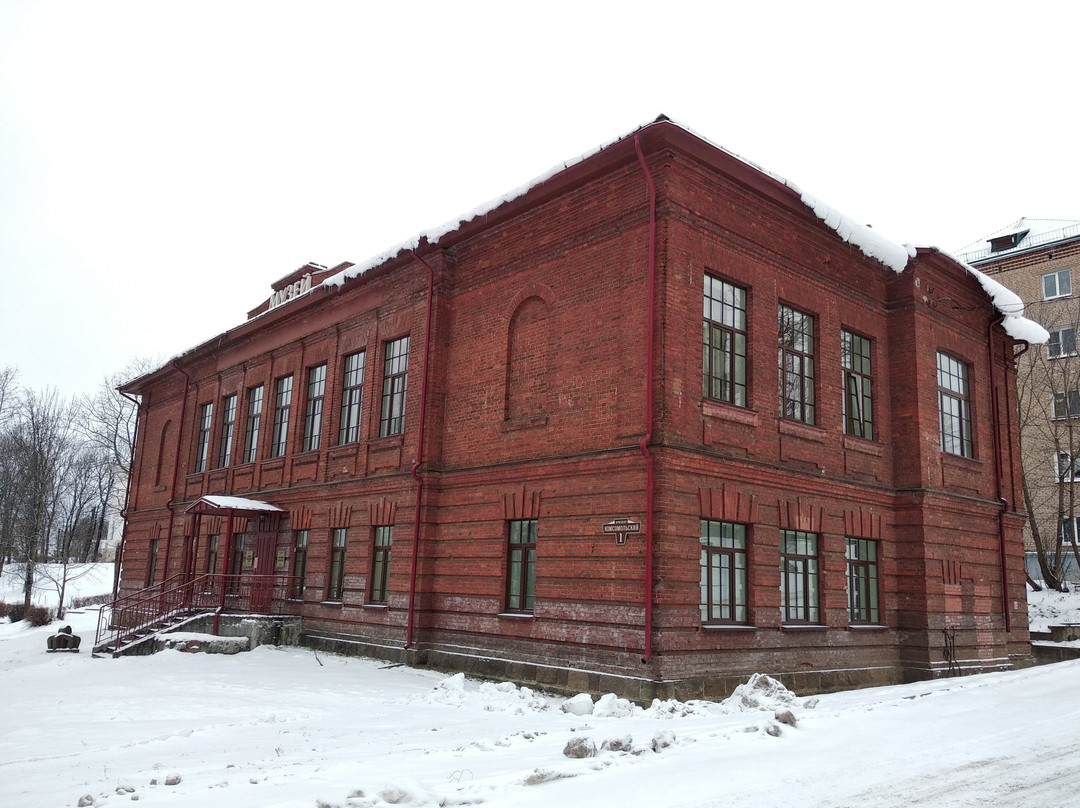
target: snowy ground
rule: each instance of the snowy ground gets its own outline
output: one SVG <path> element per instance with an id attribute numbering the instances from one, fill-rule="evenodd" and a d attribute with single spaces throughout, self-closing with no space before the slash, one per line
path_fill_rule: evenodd
<path id="1" fill-rule="evenodd" d="M 780 690 L 755 692 L 757 707 L 735 697 L 722 703 L 657 704 L 647 711 L 607 697 L 582 716 L 564 711 L 562 699 L 520 688 L 291 648 L 267 648 L 233 656 L 163 652 L 151 657 L 94 660 L 89 654 L 45 654 L 45 640 L 56 628 L 0 623 L 0 807 L 59 808 L 92 796 L 94 805 L 196 806 L 200 808 L 375 806 L 636 806 L 686 808 L 757 806 L 938 806 L 1080 806 L 1080 699 L 1076 693 L 1080 661 L 1025 670 L 806 698 Z M 88 608 L 64 619 L 76 632 L 90 638 L 98 615 Z M 595 756 L 573 760 L 563 752 L 578 737 L 598 749 Z M 1068 615 L 1073 606 L 1048 597 L 1040 609 Z M 796 726 L 776 720 L 783 710 L 791 710 Z"/>

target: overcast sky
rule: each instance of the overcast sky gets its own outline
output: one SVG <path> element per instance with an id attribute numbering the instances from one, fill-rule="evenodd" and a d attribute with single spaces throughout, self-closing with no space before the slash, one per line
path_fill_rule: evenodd
<path id="1" fill-rule="evenodd" d="M 1080 3 L 923 2 L 884 3 L 570 2 L 223 2 L 0 0 L 0 367 L 17 366 L 24 386 L 88 393 L 138 355 L 167 359 L 237 324 L 270 293 L 270 284 L 310 260 L 328 265 L 365 259 L 522 184 L 551 167 L 665 114 L 727 149 L 785 177 L 828 204 L 900 241 L 957 250 L 1020 217 L 1080 219 L 1076 33 L 1080 28 Z"/>

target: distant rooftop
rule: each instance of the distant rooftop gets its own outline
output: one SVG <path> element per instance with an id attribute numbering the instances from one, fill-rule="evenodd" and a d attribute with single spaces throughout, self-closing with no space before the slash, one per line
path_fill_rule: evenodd
<path id="1" fill-rule="evenodd" d="M 970 245 L 957 254 L 957 258 L 969 264 L 973 264 L 1005 256 L 1017 254 L 1059 242 L 1080 238 L 1080 220 L 1040 219 L 1022 218 Z"/>

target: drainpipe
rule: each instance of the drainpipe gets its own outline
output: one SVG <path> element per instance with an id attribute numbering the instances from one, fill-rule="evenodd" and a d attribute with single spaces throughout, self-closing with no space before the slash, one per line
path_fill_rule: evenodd
<path id="1" fill-rule="evenodd" d="M 421 375 L 420 407 L 416 457 L 411 469 L 411 473 L 416 482 L 416 492 L 414 517 L 407 625 L 404 649 L 408 650 L 412 644 L 414 625 L 421 515 L 421 507 L 424 484 L 419 472 L 423 459 L 428 379 L 428 363 L 433 307 L 434 269 L 413 250 L 412 254 L 428 271 L 427 305 L 423 359 Z"/>
<path id="2" fill-rule="evenodd" d="M 648 281 L 646 321 L 647 331 L 646 360 L 646 431 L 640 442 L 640 449 L 646 465 L 645 574 L 645 613 L 644 622 L 645 644 L 642 662 L 648 664 L 652 655 L 654 548 L 654 474 L 655 460 L 650 449 L 653 433 L 654 411 L 654 367 L 656 266 L 655 255 L 656 233 L 656 190 L 652 175 L 641 148 L 640 135 L 634 135 L 634 144 L 638 159 L 644 173 L 649 192 Z"/>
<path id="3" fill-rule="evenodd" d="M 127 513 L 129 504 L 134 473 L 134 464 L 135 450 L 138 439 L 141 411 L 141 402 L 117 388 L 117 392 L 136 406 L 136 418 L 129 459 L 129 472 L 126 486 L 124 503 L 119 515 L 123 521 L 123 526 L 120 543 L 117 550 L 114 573 L 114 583 L 112 597 L 114 601 L 117 599 L 124 548 L 127 530 Z"/>
<path id="4" fill-rule="evenodd" d="M 993 328 L 1003 322 L 1005 315 L 999 315 L 989 322 L 987 330 L 987 351 L 991 398 L 991 413 L 995 472 L 996 492 L 1000 507 L 998 520 L 999 558 L 1002 591 L 1001 602 L 1006 633 L 1011 632 L 1011 617 L 1007 581 L 1007 560 L 1005 530 L 1005 516 L 1010 506 L 1008 500 L 1004 497 L 1003 482 L 1002 443 L 1000 433 L 1000 415 L 996 387 L 993 381 L 994 352 L 993 347 Z"/>

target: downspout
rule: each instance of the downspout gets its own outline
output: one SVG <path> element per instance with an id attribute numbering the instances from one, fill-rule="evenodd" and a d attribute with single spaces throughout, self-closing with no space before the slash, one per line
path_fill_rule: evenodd
<path id="1" fill-rule="evenodd" d="M 989 322 L 987 330 L 987 351 L 991 398 L 991 413 L 995 471 L 996 492 L 1000 507 L 998 519 L 999 559 L 1002 591 L 1001 602 L 1006 633 L 1011 632 L 1011 617 L 1007 581 L 1007 560 L 1005 530 L 1005 518 L 1010 505 L 1008 500 L 1004 497 L 1003 482 L 1002 443 L 1000 433 L 1000 418 L 998 398 L 993 380 L 994 366 L 993 329 L 1004 321 L 1004 315 L 999 315 Z"/>
<path id="2" fill-rule="evenodd" d="M 411 254 L 428 270 L 427 306 L 423 358 L 421 374 L 420 406 L 416 458 L 410 472 L 417 483 L 414 513 L 414 517 L 407 625 L 404 649 L 409 649 L 412 644 L 414 626 L 421 516 L 421 507 L 424 484 L 419 472 L 423 459 L 428 381 L 428 360 L 433 309 L 434 269 L 412 249 Z"/>
<path id="3" fill-rule="evenodd" d="M 176 486 L 181 456 L 182 440 L 182 434 L 186 418 L 186 409 L 190 380 L 190 375 L 178 366 L 177 360 L 173 360 L 171 366 L 185 377 L 185 382 L 180 421 L 178 426 L 177 437 L 177 449 L 170 491 L 170 499 L 166 506 L 169 512 L 166 540 L 166 546 L 163 581 L 168 578 L 169 566 L 174 519 L 172 509 L 173 504 L 176 500 Z"/>
<path id="4" fill-rule="evenodd" d="M 654 411 L 654 370 L 656 262 L 655 257 L 656 233 L 656 190 L 652 175 L 644 156 L 640 141 L 640 134 L 635 134 L 634 139 L 635 150 L 646 180 L 649 196 L 648 269 L 648 283 L 646 317 L 647 338 L 646 351 L 646 407 L 645 411 L 646 429 L 640 443 L 640 448 L 646 467 L 645 565 L 644 622 L 644 650 L 642 662 L 648 664 L 652 655 L 653 593 L 654 559 L 654 474 L 655 460 L 650 449 L 653 433 Z"/>
<path id="5" fill-rule="evenodd" d="M 117 392 L 136 406 L 136 418 L 129 459 L 129 470 L 123 506 L 120 512 L 120 516 L 123 521 L 123 527 L 115 561 L 114 582 L 112 597 L 115 602 L 117 598 L 127 530 L 127 513 L 129 505 L 134 471 L 134 465 L 135 451 L 138 439 L 142 406 L 140 401 L 117 388 Z"/>

